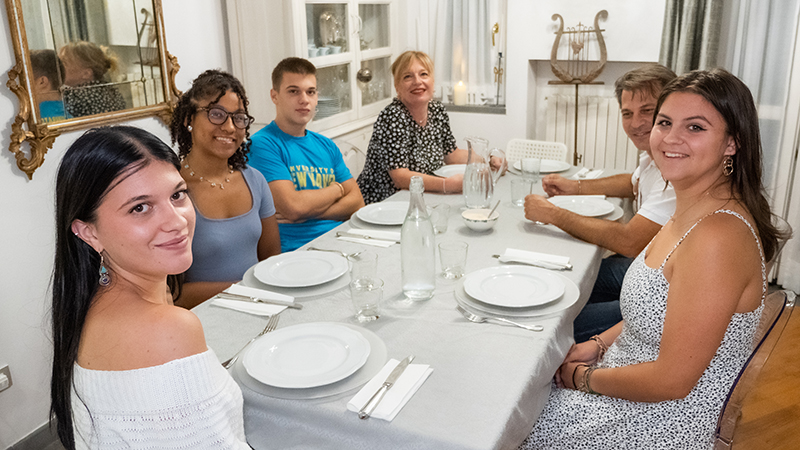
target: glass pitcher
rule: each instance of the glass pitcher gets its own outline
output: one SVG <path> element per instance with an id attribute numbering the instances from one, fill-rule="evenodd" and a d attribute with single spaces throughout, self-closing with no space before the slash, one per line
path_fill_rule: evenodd
<path id="1" fill-rule="evenodd" d="M 463 191 L 466 207 L 470 209 L 477 208 L 489 208 L 492 201 L 494 185 L 502 174 L 506 161 L 504 152 L 497 148 L 489 150 L 488 140 L 478 137 L 466 137 L 468 152 L 468 157 L 463 180 Z M 489 164 L 492 160 L 496 164 Z M 492 165 L 498 168 L 493 170 Z"/>

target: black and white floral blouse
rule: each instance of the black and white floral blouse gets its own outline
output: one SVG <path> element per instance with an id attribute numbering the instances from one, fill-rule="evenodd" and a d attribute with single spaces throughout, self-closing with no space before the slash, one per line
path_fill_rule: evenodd
<path id="1" fill-rule="evenodd" d="M 127 107 L 123 96 L 116 86 L 107 84 L 100 81 L 95 81 L 72 87 L 64 86 L 63 91 L 63 100 L 68 117 L 79 117 L 121 110 Z"/>
<path id="2" fill-rule="evenodd" d="M 430 174 L 444 165 L 444 157 L 456 149 L 456 141 L 451 131 L 445 107 L 442 103 L 435 101 L 429 102 L 427 123 L 423 128 L 415 122 L 407 108 L 399 99 L 395 98 L 378 116 L 368 148 L 365 166 L 357 181 L 366 204 L 378 202 L 383 200 L 398 191 L 389 175 L 389 171 L 400 168 L 406 168 L 412 171 Z"/>

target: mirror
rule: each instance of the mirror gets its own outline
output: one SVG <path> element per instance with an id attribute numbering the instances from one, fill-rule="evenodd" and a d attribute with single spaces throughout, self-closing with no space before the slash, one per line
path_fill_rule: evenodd
<path id="1" fill-rule="evenodd" d="M 10 69 L 7 85 L 19 99 L 19 112 L 12 124 L 10 150 L 15 154 L 17 165 L 31 180 L 35 170 L 44 162 L 45 154 L 62 132 L 147 116 L 157 116 L 168 124 L 180 93 L 175 86 L 175 75 L 179 67 L 177 59 L 166 51 L 161 0 L 5 0 L 17 64 Z M 30 147 L 29 157 L 21 146 L 26 140 Z"/>

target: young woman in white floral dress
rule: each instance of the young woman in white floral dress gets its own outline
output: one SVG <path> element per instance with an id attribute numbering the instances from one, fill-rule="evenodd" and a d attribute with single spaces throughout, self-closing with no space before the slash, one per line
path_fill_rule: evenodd
<path id="1" fill-rule="evenodd" d="M 761 182 L 761 148 L 756 110 L 749 90 L 740 80 L 722 69 L 687 73 L 666 86 L 660 95 L 650 139 L 652 155 L 665 180 L 673 184 L 677 198 L 675 214 L 637 258 L 626 275 L 621 295 L 622 322 L 585 343 L 573 346 L 556 375 L 550 400 L 521 449 L 710 449 L 716 424 L 725 396 L 751 350 L 766 291 L 765 263 L 775 252 L 778 237 Z"/>

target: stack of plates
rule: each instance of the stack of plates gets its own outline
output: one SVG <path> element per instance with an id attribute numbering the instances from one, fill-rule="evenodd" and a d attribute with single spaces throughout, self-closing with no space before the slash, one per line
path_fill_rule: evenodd
<path id="1" fill-rule="evenodd" d="M 455 291 L 458 303 L 477 314 L 520 318 L 541 316 L 559 312 L 573 305 L 579 297 L 579 291 L 576 285 L 564 275 L 544 269 L 527 266 L 494 266 L 470 273 L 460 282 Z"/>
<path id="2" fill-rule="evenodd" d="M 316 119 L 320 119 L 332 116 L 340 112 L 341 112 L 341 104 L 339 99 L 334 97 L 319 97 L 317 107 L 317 111 L 315 117 Z"/>
<path id="3" fill-rule="evenodd" d="M 545 159 L 541 159 L 540 173 L 544 174 L 547 173 L 553 173 L 562 172 L 568 170 L 571 166 L 570 164 L 564 161 L 553 160 Z M 512 166 L 512 167 L 518 171 L 521 171 L 521 161 L 515 161 Z"/>
<path id="4" fill-rule="evenodd" d="M 303 251 L 294 251 L 273 256 L 256 264 L 245 273 L 243 279 L 243 284 L 250 287 L 264 289 L 292 296 L 296 298 L 307 298 L 332 293 L 348 285 L 349 280 L 347 260 L 341 255 L 329 252 Z"/>
<path id="5" fill-rule="evenodd" d="M 387 358 L 387 347 L 376 335 L 368 330 L 348 324 L 323 322 L 301 324 L 278 329 L 261 337 L 249 346 L 234 371 L 237 378 L 250 388 L 265 395 L 281 398 L 298 399 L 319 398 L 346 392 L 364 384 L 382 368 Z"/>
<path id="6" fill-rule="evenodd" d="M 410 207 L 408 202 L 380 202 L 368 205 L 358 210 L 355 214 L 357 218 L 366 223 L 374 225 L 389 226 L 398 226 L 402 225 Z"/>

